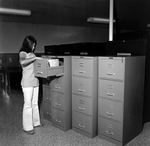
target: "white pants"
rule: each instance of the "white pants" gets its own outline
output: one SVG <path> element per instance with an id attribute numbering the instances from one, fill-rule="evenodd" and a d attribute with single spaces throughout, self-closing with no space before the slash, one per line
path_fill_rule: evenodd
<path id="1" fill-rule="evenodd" d="M 34 126 L 36 126 L 40 124 L 39 110 L 38 105 L 38 98 L 39 92 L 39 88 L 38 86 L 36 87 L 32 87 L 22 88 L 24 96 L 24 100 L 23 113 L 23 129 L 26 131 L 33 130 Z"/>

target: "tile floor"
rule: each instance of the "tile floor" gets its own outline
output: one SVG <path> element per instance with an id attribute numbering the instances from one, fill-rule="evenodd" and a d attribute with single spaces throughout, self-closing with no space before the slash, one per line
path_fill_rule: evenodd
<path id="1" fill-rule="evenodd" d="M 5 90 L 0 89 L 0 142 L 0 146 L 117 146 L 102 139 L 100 139 L 97 135 L 95 138 L 91 139 L 84 136 L 71 130 L 64 132 L 52 126 L 50 121 L 44 119 L 42 115 L 42 110 L 41 113 L 41 119 L 45 126 L 38 128 L 35 129 L 35 134 L 33 135 L 29 135 L 22 131 L 22 116 L 23 98 L 21 90 L 16 89 L 11 92 L 12 93 L 8 95 L 3 91 Z M 146 123 L 144 126 L 142 133 L 135 138 L 126 145 L 127 146 L 150 146 L 150 123 Z"/>

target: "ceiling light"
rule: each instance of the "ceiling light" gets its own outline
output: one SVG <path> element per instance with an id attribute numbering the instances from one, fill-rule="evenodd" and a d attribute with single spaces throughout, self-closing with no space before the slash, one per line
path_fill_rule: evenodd
<path id="1" fill-rule="evenodd" d="M 0 14 L 7 14 L 16 15 L 29 16 L 31 15 L 31 11 L 29 10 L 13 9 L 7 8 L 1 8 L 0 6 Z"/>
<path id="2" fill-rule="evenodd" d="M 106 18 L 101 18 L 95 17 L 91 17 L 87 19 L 87 22 L 102 23 L 109 23 L 110 20 Z M 114 19 L 113 22 L 116 22 Z"/>

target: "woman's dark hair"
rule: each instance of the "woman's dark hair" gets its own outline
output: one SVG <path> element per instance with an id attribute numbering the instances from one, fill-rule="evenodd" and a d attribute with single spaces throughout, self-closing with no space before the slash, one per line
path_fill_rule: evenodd
<path id="1" fill-rule="evenodd" d="M 32 50 L 32 46 L 34 43 L 36 48 L 37 43 L 36 39 L 32 36 L 29 36 L 25 37 L 25 38 L 23 42 L 20 50 L 19 53 L 22 51 L 27 52 L 25 53 L 34 52 L 35 48 L 34 50 Z"/>

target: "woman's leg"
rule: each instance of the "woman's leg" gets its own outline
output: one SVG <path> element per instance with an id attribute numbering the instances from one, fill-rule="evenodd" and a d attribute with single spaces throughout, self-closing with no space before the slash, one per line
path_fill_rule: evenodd
<path id="1" fill-rule="evenodd" d="M 34 88 L 33 97 L 32 101 L 33 115 L 33 126 L 37 126 L 40 125 L 40 121 L 39 110 L 38 104 L 39 92 L 39 86 L 35 87 Z"/>
<path id="2" fill-rule="evenodd" d="M 23 128 L 26 132 L 27 131 L 33 130 L 33 123 L 32 116 L 33 118 L 32 110 L 32 106 L 33 92 L 33 87 L 30 87 L 26 88 L 21 88 L 23 89 L 24 99 L 23 114 Z"/>

